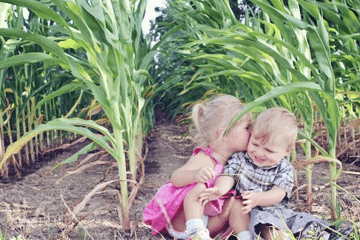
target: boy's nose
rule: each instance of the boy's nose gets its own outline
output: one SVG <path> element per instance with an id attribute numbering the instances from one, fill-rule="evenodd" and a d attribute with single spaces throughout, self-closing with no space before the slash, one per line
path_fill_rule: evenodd
<path id="1" fill-rule="evenodd" d="M 264 157 L 264 151 L 262 149 L 258 149 L 257 153 L 258 157 Z"/>

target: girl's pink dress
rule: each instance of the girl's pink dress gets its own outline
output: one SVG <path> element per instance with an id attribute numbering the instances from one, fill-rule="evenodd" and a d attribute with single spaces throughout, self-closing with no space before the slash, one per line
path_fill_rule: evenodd
<path id="1" fill-rule="evenodd" d="M 163 233 L 167 233 L 166 229 L 167 221 L 165 216 L 163 212 L 165 210 L 167 214 L 169 219 L 172 220 L 175 215 L 182 206 L 183 201 L 188 192 L 196 186 L 197 182 L 181 187 L 177 187 L 173 185 L 169 180 L 167 183 L 158 190 L 156 194 L 146 207 L 143 213 L 143 222 L 151 226 L 152 228 L 152 234 L 156 235 L 160 232 Z M 224 167 L 212 154 L 212 147 L 206 148 L 196 148 L 193 153 L 194 156 L 200 151 L 202 151 L 215 161 L 216 165 L 214 170 L 218 175 L 214 178 L 209 180 L 205 183 L 207 187 L 213 187 L 216 180 L 222 172 Z M 204 212 L 205 215 L 214 216 L 221 213 L 222 209 L 225 199 L 229 197 L 228 193 L 218 199 L 213 201 L 206 205 Z M 160 202 L 163 207 L 163 210 L 162 208 L 158 202 Z"/>

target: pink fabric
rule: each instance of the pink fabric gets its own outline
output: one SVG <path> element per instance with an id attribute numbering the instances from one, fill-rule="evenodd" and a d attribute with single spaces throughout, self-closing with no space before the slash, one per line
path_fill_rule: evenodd
<path id="1" fill-rule="evenodd" d="M 164 233 L 166 230 L 167 221 L 162 209 L 158 203 L 159 201 L 163 205 L 166 212 L 170 220 L 172 219 L 182 206 L 183 201 L 187 193 L 196 186 L 197 183 L 190 184 L 186 186 L 182 187 L 177 187 L 173 185 L 169 180 L 167 183 L 158 190 L 156 194 L 146 207 L 143 213 L 143 222 L 151 226 L 152 228 L 152 233 L 155 235 L 160 232 Z M 207 204 L 204 210 L 204 215 L 214 216 L 222 212 L 223 201 L 231 195 L 227 194 L 218 199 L 211 202 Z M 198 148 L 194 150 L 193 155 L 195 155 L 200 151 L 202 151 L 214 160 L 216 163 L 214 170 L 217 174 L 220 174 L 223 170 L 224 166 L 212 155 L 212 147 L 206 148 Z M 216 180 L 219 176 L 219 175 L 207 181 L 206 184 L 207 187 L 213 187 Z"/>

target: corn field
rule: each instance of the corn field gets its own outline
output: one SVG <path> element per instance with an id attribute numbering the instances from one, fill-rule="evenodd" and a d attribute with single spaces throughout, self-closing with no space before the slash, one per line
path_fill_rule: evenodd
<path id="1" fill-rule="evenodd" d="M 1 100 L 0 169 L 2 178 L 8 177 L 10 167 L 17 174 L 38 159 L 39 155 L 85 136 L 92 141 L 66 162 L 75 161 L 80 154 L 85 154 L 97 148 L 102 148 L 116 160 L 118 170 L 120 191 L 119 204 L 122 209 L 121 223 L 126 230 L 130 227 L 129 208 L 143 180 L 144 139 L 152 128 L 157 107 L 176 116 L 185 112 L 196 101 L 218 93 L 226 93 L 239 97 L 247 106 L 233 122 L 249 111 L 256 113 L 274 105 L 286 107 L 296 114 L 300 123 L 299 144 L 307 160 L 297 161 L 295 152 L 290 160 L 296 165 L 306 166 L 308 210 L 312 205 L 311 170 L 314 163 L 326 161 L 330 166 L 331 202 L 331 214 L 334 221 L 340 214 L 337 210 L 337 179 L 342 171 L 340 158 L 348 158 L 355 162 L 359 160 L 360 89 L 360 5 L 360 1 L 252 0 L 253 8 L 246 8 L 244 19 L 237 19 L 227 0 L 168 1 L 163 22 L 153 25 L 157 42 L 152 48 L 149 38 L 143 34 L 141 25 L 145 12 L 147 0 L 65 0 L 0 0 L 0 96 Z"/>

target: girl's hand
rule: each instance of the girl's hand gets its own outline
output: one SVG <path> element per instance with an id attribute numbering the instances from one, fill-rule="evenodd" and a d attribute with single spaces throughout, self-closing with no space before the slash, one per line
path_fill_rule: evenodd
<path id="1" fill-rule="evenodd" d="M 221 196 L 222 196 L 220 189 L 218 187 L 214 187 L 212 188 L 208 188 L 203 191 L 199 196 L 199 201 L 203 207 L 209 202 L 213 200 L 217 199 Z"/>
<path id="2" fill-rule="evenodd" d="M 246 206 L 242 208 L 244 214 L 246 214 L 250 212 L 252 208 L 257 207 L 260 199 L 259 197 L 259 193 L 252 191 L 246 191 L 241 195 L 244 200 L 243 203 Z"/>
<path id="3" fill-rule="evenodd" d="M 196 182 L 200 183 L 204 183 L 208 180 L 214 178 L 217 174 L 212 168 L 208 167 L 202 167 L 204 168 L 200 168 L 195 174 L 195 178 Z"/>

